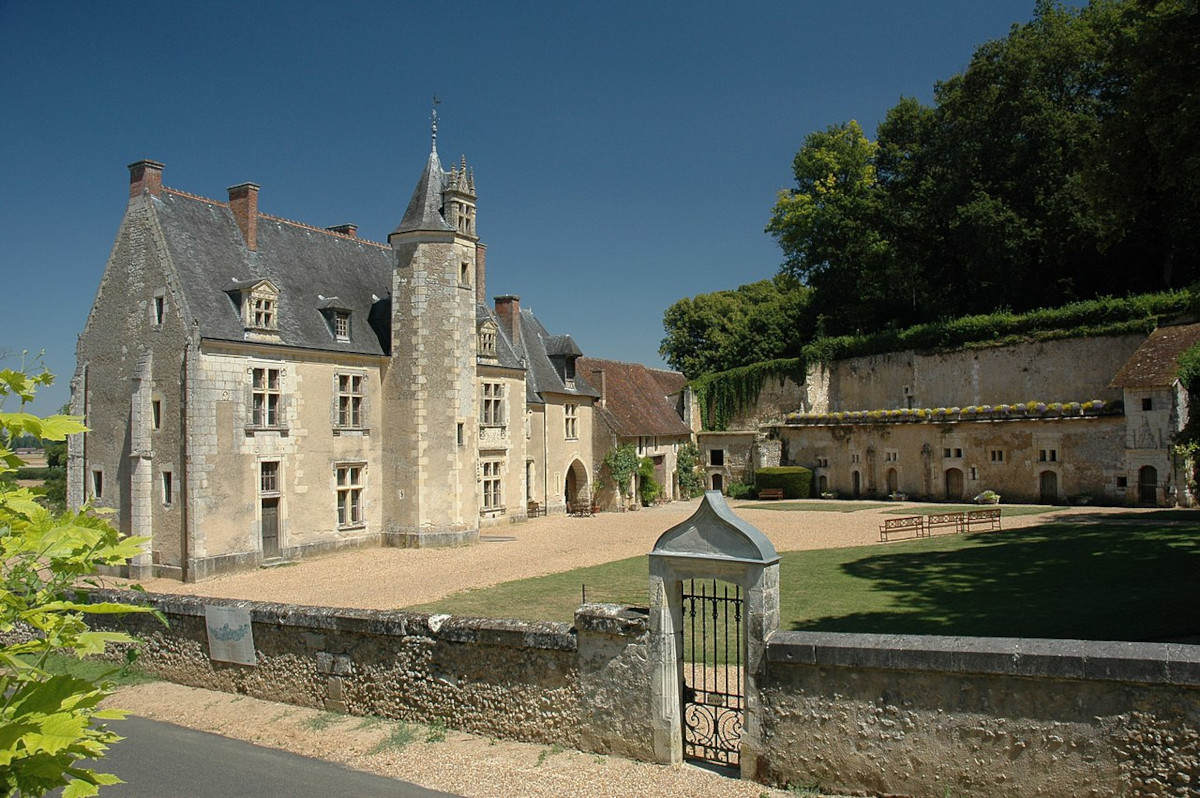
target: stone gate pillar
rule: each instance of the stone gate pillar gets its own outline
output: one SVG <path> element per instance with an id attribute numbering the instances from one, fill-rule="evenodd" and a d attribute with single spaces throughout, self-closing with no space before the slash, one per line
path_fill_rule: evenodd
<path id="1" fill-rule="evenodd" d="M 662 533 L 650 554 L 650 643 L 652 720 L 655 760 L 666 765 L 683 761 L 683 702 L 681 692 L 683 673 L 683 623 L 682 584 L 689 579 L 717 579 L 741 586 L 744 599 L 745 649 L 742 653 L 745 682 L 745 711 L 739 756 L 742 778 L 754 779 L 759 755 L 763 748 L 760 731 L 761 706 L 757 686 L 765 664 L 765 642 L 779 626 L 779 596 L 778 555 L 772 543 L 762 532 L 733 513 L 719 491 L 707 491 L 697 511 L 690 518 Z"/>

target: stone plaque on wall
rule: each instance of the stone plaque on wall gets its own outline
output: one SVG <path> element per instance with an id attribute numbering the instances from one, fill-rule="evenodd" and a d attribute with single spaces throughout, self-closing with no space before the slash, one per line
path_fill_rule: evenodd
<path id="1" fill-rule="evenodd" d="M 222 661 L 248 665 L 256 665 L 256 658 L 252 632 L 251 618 L 249 610 L 245 608 L 217 606 L 205 606 L 205 615 L 210 658 L 215 661 Z"/>

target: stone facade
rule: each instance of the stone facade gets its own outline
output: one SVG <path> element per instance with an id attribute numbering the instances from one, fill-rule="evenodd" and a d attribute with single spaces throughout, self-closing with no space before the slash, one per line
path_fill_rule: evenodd
<path id="1" fill-rule="evenodd" d="M 789 378 L 767 378 L 755 404 L 739 413 L 724 432 L 699 433 L 710 488 L 753 479 L 754 470 L 771 463 L 809 467 L 814 471 L 814 491 L 849 498 L 880 498 L 896 494 L 938 501 L 968 500 L 984 490 L 995 490 L 1007 501 L 1052 503 L 1091 502 L 1169 506 L 1194 503 L 1190 465 L 1173 456 L 1172 444 L 1188 418 L 1188 397 L 1173 374 L 1179 352 L 1200 338 L 1200 324 L 1163 327 L 1149 335 L 1118 335 L 1035 342 L 927 355 L 911 351 L 848 359 L 810 367 L 802 385 Z M 712 451 L 721 451 L 722 465 L 712 463 Z"/>
<path id="2" fill-rule="evenodd" d="M 189 580 L 344 546 L 457 544 L 477 539 L 480 528 L 524 519 L 531 507 L 555 513 L 592 498 L 596 464 L 593 404 L 599 395 L 576 364 L 583 354 L 569 336 L 550 334 L 514 295 L 485 304 L 485 248 L 477 236 L 475 180 L 465 163 L 444 171 L 434 148 L 399 224 L 385 245 L 359 238 L 353 224 L 320 229 L 258 212 L 259 187 L 249 182 L 232 187 L 224 203 L 162 186 L 163 164 L 143 160 L 131 165 L 129 203 L 78 348 L 71 404 L 91 430 L 69 441 L 68 496 L 71 507 L 93 504 L 111 509 L 122 531 L 151 538 L 127 571 L 134 577 L 160 575 Z"/>

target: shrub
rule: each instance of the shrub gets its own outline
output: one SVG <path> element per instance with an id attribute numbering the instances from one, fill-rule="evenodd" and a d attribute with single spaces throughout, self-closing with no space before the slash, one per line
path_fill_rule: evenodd
<path id="1" fill-rule="evenodd" d="M 662 491 L 662 487 L 655 478 L 654 463 L 649 457 L 645 457 L 639 462 L 637 474 L 638 475 L 639 491 L 642 506 L 650 506 L 656 502 Z"/>
<path id="2" fill-rule="evenodd" d="M 737 499 L 751 498 L 756 495 L 755 486 L 741 482 L 735 482 L 729 484 L 727 488 L 727 493 L 730 498 Z"/>
<path id="3" fill-rule="evenodd" d="M 813 476 L 811 470 L 803 467 L 790 466 L 788 467 L 771 467 L 759 469 L 755 475 L 755 488 L 759 491 L 765 488 L 775 488 L 782 489 L 785 498 L 809 498 L 812 494 Z"/>
<path id="4" fill-rule="evenodd" d="M 704 478 L 702 473 L 699 469 L 700 457 L 700 452 L 694 444 L 689 443 L 681 446 L 677 458 L 677 469 L 680 492 L 680 498 L 687 499 L 702 494 L 704 490 Z"/>

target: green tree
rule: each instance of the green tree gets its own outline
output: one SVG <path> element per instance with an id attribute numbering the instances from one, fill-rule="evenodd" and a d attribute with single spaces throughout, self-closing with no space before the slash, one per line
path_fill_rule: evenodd
<path id="1" fill-rule="evenodd" d="M 629 497 L 631 493 L 632 478 L 637 471 L 639 465 L 639 461 L 634 444 L 623 444 L 612 449 L 604 456 L 603 465 L 606 471 L 622 501 Z"/>
<path id="2" fill-rule="evenodd" d="M 811 291 L 786 274 L 775 278 L 740 286 L 736 290 L 701 294 L 675 302 L 664 314 L 665 336 L 658 351 L 671 366 L 691 378 L 753 362 L 796 355 L 813 330 L 808 306 Z"/>
<path id="3" fill-rule="evenodd" d="M 867 139 L 858 123 L 854 121 L 809 134 L 792 162 L 796 187 L 779 193 L 766 231 L 776 238 L 785 256 L 781 272 L 815 289 L 814 310 L 824 320 L 820 332 L 838 333 L 873 328 L 879 303 L 886 303 L 892 291 L 888 279 L 892 250 L 882 233 L 879 216 L 881 196 L 875 166 L 876 144 Z"/>
<path id="4" fill-rule="evenodd" d="M 125 716 L 121 711 L 99 709 L 100 701 L 111 692 L 111 684 L 47 671 L 47 658 L 53 652 L 66 651 L 80 658 L 103 653 L 108 645 L 132 643 L 127 634 L 89 630 L 85 616 L 147 610 L 119 604 L 89 603 L 77 591 L 101 565 L 120 565 L 139 552 L 144 538 L 122 538 L 112 526 L 87 512 L 55 515 L 39 504 L 34 493 L 0 480 L 0 640 L 0 765 L 0 794 L 38 796 L 62 786 L 64 798 L 96 795 L 100 786 L 120 782 L 118 778 L 80 765 L 82 760 L 99 758 L 120 737 L 103 722 Z M 60 415 L 41 418 L 23 411 L 38 387 L 52 382 L 48 372 L 32 376 L 20 371 L 4 370 L 0 372 L 0 440 L 9 441 L 24 433 L 55 442 L 85 429 L 78 418 Z M 0 444 L 0 475 L 15 470 L 22 463 L 11 449 Z M 22 405 L 16 413 L 3 410 L 10 397 Z"/>

